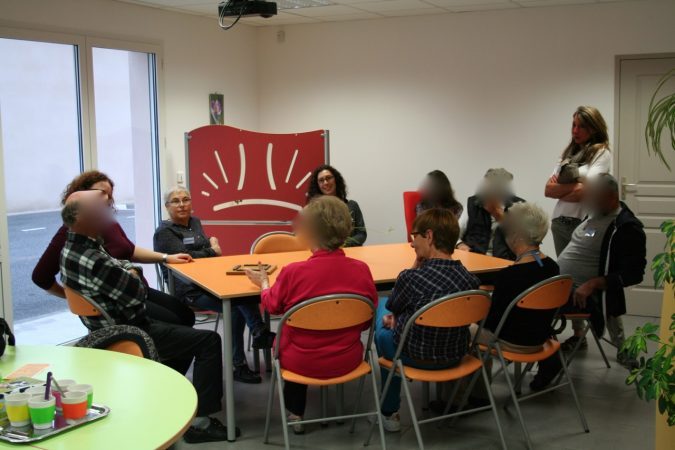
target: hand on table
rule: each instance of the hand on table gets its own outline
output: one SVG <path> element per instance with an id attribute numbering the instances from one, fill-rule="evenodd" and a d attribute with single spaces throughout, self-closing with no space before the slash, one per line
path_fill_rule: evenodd
<path id="1" fill-rule="evenodd" d="M 464 243 L 461 243 L 457 245 L 457 249 L 460 250 L 469 252 L 471 251 L 471 247 Z"/>
<path id="2" fill-rule="evenodd" d="M 245 269 L 245 273 L 251 282 L 262 289 L 265 289 L 269 287 L 269 281 L 267 272 L 265 272 L 261 266 L 259 270 Z"/>
<path id="3" fill-rule="evenodd" d="M 222 255 L 222 251 L 220 246 L 219 244 L 219 240 L 215 237 L 210 237 L 209 240 L 211 247 L 212 251 L 213 249 L 217 255 L 220 256 Z"/>
<path id="4" fill-rule="evenodd" d="M 178 253 L 180 254 L 176 254 L 168 255 L 166 261 L 166 262 L 170 264 L 177 264 L 188 263 L 192 261 L 193 259 L 189 254 L 183 253 Z"/>

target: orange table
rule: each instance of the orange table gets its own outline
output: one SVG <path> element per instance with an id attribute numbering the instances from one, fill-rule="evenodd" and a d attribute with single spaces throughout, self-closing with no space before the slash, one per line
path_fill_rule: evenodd
<path id="1" fill-rule="evenodd" d="M 293 252 L 259 255 L 238 255 L 198 259 L 191 263 L 168 265 L 170 275 L 169 284 L 172 289 L 173 275 L 195 284 L 223 301 L 223 350 L 225 382 L 227 424 L 230 441 L 234 441 L 235 419 L 233 391 L 232 343 L 231 328 L 231 309 L 229 300 L 259 295 L 260 290 L 243 275 L 226 275 L 227 271 L 237 264 L 254 264 L 260 262 L 279 266 L 269 278 L 272 285 L 284 266 L 294 262 L 303 261 L 309 258 L 310 251 Z M 408 243 L 365 246 L 344 249 L 347 256 L 364 261 L 370 267 L 375 283 L 381 287 L 391 285 L 401 271 L 412 266 L 415 259 L 415 253 Z M 511 261 L 474 253 L 456 250 L 454 254 L 455 259 L 460 260 L 468 270 L 474 273 L 492 272 L 511 265 Z"/>

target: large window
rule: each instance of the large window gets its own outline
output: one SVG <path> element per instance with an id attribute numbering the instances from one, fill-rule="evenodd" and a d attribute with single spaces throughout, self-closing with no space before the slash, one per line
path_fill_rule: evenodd
<path id="1" fill-rule="evenodd" d="M 4 299 L 5 317 L 12 319 L 18 341 L 22 343 L 57 344 L 77 338 L 87 333 L 78 318 L 70 313 L 65 301 L 49 294 L 31 281 L 32 270 L 60 225 L 60 195 L 68 182 L 81 171 L 96 168 L 108 173 L 116 183 L 115 195 L 118 206 L 118 220 L 131 240 L 143 246 L 151 246 L 152 232 L 158 220 L 157 135 L 156 61 L 158 49 L 141 45 L 129 48 L 128 44 L 116 45 L 115 41 L 105 41 L 105 45 L 98 45 L 99 41 L 66 36 L 55 39 L 39 37 L 35 39 L 0 29 L 0 114 L 2 126 L 0 130 L 3 179 L 0 188 L 6 210 L 0 219 L 0 233 L 7 233 L 0 242 L 9 242 L 9 252 L 0 250 L 0 265 L 10 268 L 11 300 Z"/>

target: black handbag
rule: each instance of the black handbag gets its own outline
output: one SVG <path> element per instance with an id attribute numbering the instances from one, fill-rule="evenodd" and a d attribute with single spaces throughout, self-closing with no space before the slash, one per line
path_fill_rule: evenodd
<path id="1" fill-rule="evenodd" d="M 4 353 L 7 345 L 15 346 L 15 337 L 13 334 L 9 325 L 4 318 L 0 318 L 0 358 Z"/>

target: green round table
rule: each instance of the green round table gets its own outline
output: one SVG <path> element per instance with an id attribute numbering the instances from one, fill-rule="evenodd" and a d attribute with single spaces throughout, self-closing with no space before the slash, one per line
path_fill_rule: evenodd
<path id="1" fill-rule="evenodd" d="M 53 450 L 139 450 L 164 449 L 179 439 L 194 417 L 197 405 L 196 391 L 190 382 L 178 372 L 153 361 L 130 355 L 110 351 L 62 346 L 9 346 L 0 360 L 0 375 L 4 377 L 16 369 L 28 363 L 40 363 L 49 364 L 49 368 L 35 377 L 40 379 L 46 377 L 46 371 L 52 371 L 57 379 L 74 379 L 79 383 L 93 384 L 94 390 L 94 403 L 108 406 L 112 410 L 107 417 L 44 440 L 28 444 L 16 444 L 0 441 L 0 449 L 35 448 Z"/>

